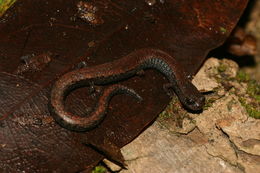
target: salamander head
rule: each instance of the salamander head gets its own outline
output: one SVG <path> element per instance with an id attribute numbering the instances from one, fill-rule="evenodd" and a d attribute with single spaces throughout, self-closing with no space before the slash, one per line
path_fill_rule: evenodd
<path id="1" fill-rule="evenodd" d="M 182 102 L 182 103 L 184 106 L 185 107 L 190 110 L 195 111 L 203 110 L 202 109 L 205 103 L 205 97 L 201 94 L 197 94 L 199 95 L 190 95 L 190 96 L 185 98 Z"/>
<path id="2" fill-rule="evenodd" d="M 181 86 L 180 84 L 179 87 L 175 90 L 178 97 L 183 106 L 187 109 L 193 111 L 197 111 L 202 110 L 205 103 L 205 99 L 204 95 L 202 95 L 194 85 L 188 80 L 184 81 Z"/>

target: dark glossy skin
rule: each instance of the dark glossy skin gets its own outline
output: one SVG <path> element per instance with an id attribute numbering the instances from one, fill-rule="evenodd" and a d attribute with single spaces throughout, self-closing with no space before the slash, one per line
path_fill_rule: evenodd
<path id="1" fill-rule="evenodd" d="M 58 123 L 64 127 L 76 131 L 83 131 L 91 129 L 100 123 L 104 117 L 109 100 L 114 95 L 120 93 L 125 93 L 130 94 L 139 99 L 142 98 L 132 90 L 120 85 L 113 85 L 104 90 L 93 112 L 86 117 L 80 117 L 71 113 L 66 111 L 64 105 L 64 100 L 67 94 L 72 91 L 75 87 L 79 87 L 83 85 L 89 86 L 94 84 L 97 85 L 101 85 L 108 84 L 112 82 L 116 82 L 131 76 L 142 70 L 150 68 L 155 69 L 159 71 L 166 76 L 179 99 L 185 108 L 194 111 L 201 110 L 205 101 L 204 97 L 190 81 L 180 65 L 176 61 L 175 59 L 168 54 L 160 50 L 154 49 L 142 49 L 135 51 L 124 57 L 115 61 L 99 65 L 92 67 L 75 70 L 65 74 L 55 83 L 51 92 L 51 108 L 53 116 Z"/>

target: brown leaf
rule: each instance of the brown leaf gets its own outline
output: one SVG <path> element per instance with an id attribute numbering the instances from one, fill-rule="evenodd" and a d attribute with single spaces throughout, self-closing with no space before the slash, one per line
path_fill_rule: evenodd
<path id="1" fill-rule="evenodd" d="M 151 1 L 143 0 L 124 0 L 116 1 L 108 0 L 88 0 L 84 7 L 79 6 L 79 0 L 66 1 L 62 0 L 23 0 L 16 3 L 0 20 L 0 156 L 0 172 L 75 172 L 90 168 L 104 157 L 85 145 L 95 138 L 95 143 L 107 141 L 113 142 L 109 148 L 119 148 L 130 142 L 148 126 L 164 108 L 170 100 L 163 90 L 163 84 L 168 82 L 159 73 L 149 69 L 141 76 L 136 77 L 120 82 L 134 89 L 143 97 L 144 101 L 138 104 L 132 97 L 122 96 L 117 96 L 112 99 L 106 118 L 98 127 L 91 131 L 84 133 L 72 132 L 62 128 L 53 121 L 48 109 L 49 96 L 52 83 L 61 75 L 76 68 L 83 62 L 88 66 L 92 66 L 120 58 L 137 49 L 151 47 L 161 49 L 173 55 L 185 68 L 188 74 L 193 75 L 198 69 L 209 51 L 223 43 L 234 27 L 247 3 L 247 0 L 221 0 L 212 2 L 195 0 L 185 1 L 163 0 Z M 66 101 L 66 106 L 71 111 L 82 115 L 87 113 L 94 105 L 96 97 L 89 96 L 87 88 L 80 88 L 69 95 Z M 52 60 L 45 63 L 39 63 L 39 61 L 30 61 L 28 70 L 22 61 L 25 56 L 38 57 L 49 52 Z M 116 153 L 114 157 L 120 158 L 120 153 Z M 18 68 L 22 69 L 22 73 L 17 73 Z"/>

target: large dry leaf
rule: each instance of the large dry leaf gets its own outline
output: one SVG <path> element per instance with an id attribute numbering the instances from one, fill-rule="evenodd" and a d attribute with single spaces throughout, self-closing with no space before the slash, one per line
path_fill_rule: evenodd
<path id="1" fill-rule="evenodd" d="M 140 103 L 128 96 L 117 96 L 112 99 L 106 118 L 98 127 L 91 131 L 84 133 L 77 133 L 66 130 L 55 123 L 49 113 L 48 106 L 50 90 L 53 82 L 61 75 L 78 67 L 83 60 L 88 66 L 92 66 L 120 58 L 137 49 L 149 47 L 157 48 L 166 51 L 179 61 L 192 76 L 198 69 L 209 51 L 223 43 L 234 27 L 247 3 L 247 0 L 225 0 L 213 1 L 193 0 L 185 1 L 163 0 L 152 1 L 146 0 L 123 0 L 117 1 L 111 0 L 87 1 L 99 9 L 96 17 L 97 23 L 85 21 L 77 17 L 77 1 L 51 0 L 23 0 L 16 3 L 14 7 L 9 10 L 0 21 L 0 153 L 0 172 L 48 172 L 52 171 L 61 172 L 75 172 L 90 168 L 103 158 L 103 156 L 85 144 L 91 141 L 104 147 L 112 145 L 119 147 L 123 146 L 132 140 L 148 125 L 169 102 L 169 98 L 163 90 L 163 84 L 167 82 L 160 73 L 150 70 L 146 71 L 143 76 L 137 76 L 121 82 L 137 91 L 145 100 Z M 82 115 L 90 111 L 97 98 L 89 96 L 87 88 L 81 88 L 69 95 L 66 103 L 69 110 Z M 31 62 L 40 57 L 47 57 L 47 61 L 36 64 L 36 68 L 32 65 L 28 68 L 21 61 L 27 58 Z"/>

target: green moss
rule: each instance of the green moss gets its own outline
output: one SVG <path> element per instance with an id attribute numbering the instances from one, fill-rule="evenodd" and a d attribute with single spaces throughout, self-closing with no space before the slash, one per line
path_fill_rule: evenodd
<path id="1" fill-rule="evenodd" d="M 248 94 L 254 98 L 259 102 L 260 102 L 260 84 L 258 83 L 254 80 L 250 80 L 248 83 L 247 94 Z"/>
<path id="2" fill-rule="evenodd" d="M 162 127 L 166 127 L 167 128 L 171 126 L 171 127 L 173 126 L 177 128 L 182 128 L 183 123 L 183 119 L 188 117 L 188 112 L 184 109 L 183 108 L 177 97 L 173 97 L 173 98 L 165 110 L 159 115 L 158 120 L 158 121 Z"/>
<path id="3" fill-rule="evenodd" d="M 227 31 L 227 29 L 223 27 L 220 27 L 220 31 L 223 33 L 226 33 Z"/>
<path id="4" fill-rule="evenodd" d="M 92 171 L 91 173 L 106 173 L 107 171 L 107 169 L 105 167 L 101 166 L 96 166 Z"/>
<path id="5" fill-rule="evenodd" d="M 196 120 L 193 119 L 192 118 L 191 123 L 196 124 Z"/>
<path id="6" fill-rule="evenodd" d="M 217 82 L 223 86 L 225 87 L 225 86 L 229 85 L 229 81 L 234 79 L 230 78 L 229 73 L 228 75 L 227 70 L 229 67 L 224 63 L 220 63 L 218 67 L 216 68 L 217 72 L 218 73 L 214 76 Z"/>
<path id="7" fill-rule="evenodd" d="M 253 99 L 251 100 L 253 100 L 251 104 L 245 104 L 245 106 L 247 110 L 247 111 L 251 117 L 258 118 L 259 120 L 260 116 L 260 84 L 258 83 L 254 80 L 250 80 L 248 83 L 247 94 L 251 96 Z"/>
<path id="8" fill-rule="evenodd" d="M 229 78 L 226 74 L 225 76 L 225 72 L 227 69 L 227 65 L 221 63 L 217 68 L 218 74 L 218 75 L 214 76 L 218 83 L 219 83 L 223 86 L 225 90 L 231 93 L 240 97 L 239 101 L 240 101 L 241 105 L 245 108 L 250 117 L 256 118 L 260 119 L 260 84 L 254 80 L 250 79 L 250 76 L 242 70 L 238 71 L 238 72 L 235 78 Z M 246 93 L 242 94 L 238 91 L 239 89 L 235 87 L 233 87 L 232 83 L 229 82 L 231 81 L 240 83 L 242 82 L 247 84 Z M 214 99 L 209 99 L 206 103 L 204 109 L 205 110 L 206 110 L 213 105 Z M 228 111 L 232 110 L 232 106 L 236 103 L 232 100 L 227 105 Z"/>
<path id="9" fill-rule="evenodd" d="M 227 107 L 229 111 L 231 111 L 233 106 L 233 105 L 237 103 L 233 98 L 232 100 L 231 100 L 227 103 Z"/>
<path id="10" fill-rule="evenodd" d="M 241 70 L 239 71 L 238 72 L 236 78 L 239 82 L 246 82 L 250 80 L 250 78 L 248 74 Z"/>
<path id="11" fill-rule="evenodd" d="M 241 70 L 237 73 L 236 80 L 239 82 L 244 82 L 247 84 L 247 88 L 246 93 L 248 95 L 247 97 L 241 96 L 239 99 L 240 102 L 245 108 L 250 117 L 257 118 L 259 119 L 260 117 L 260 85 L 257 81 L 253 80 L 251 80 L 249 75 L 243 71 Z"/>
<path id="12" fill-rule="evenodd" d="M 17 0 L 0 0 L 0 17 L 4 14 L 6 10 L 12 6 L 16 1 Z"/>
<path id="13" fill-rule="evenodd" d="M 227 66 L 224 64 L 220 64 L 217 69 L 218 71 L 218 72 L 222 73 L 226 71 L 227 70 Z"/>
<path id="14" fill-rule="evenodd" d="M 250 117 L 251 117 L 255 118 L 260 119 L 260 109 L 255 108 L 252 104 L 248 104 L 245 99 L 246 98 L 241 98 L 243 97 L 239 98 L 239 100 L 242 106 L 245 107 L 246 110 Z"/>
<path id="15" fill-rule="evenodd" d="M 241 104 L 246 110 L 250 117 L 256 118 L 260 119 L 260 84 L 254 80 L 250 79 L 250 76 L 242 70 L 238 71 L 238 72 L 235 78 L 228 78 L 225 74 L 226 69 L 227 71 L 227 67 L 225 64 L 221 64 L 217 67 L 217 71 L 218 71 L 220 76 L 214 76 L 218 83 L 219 83 L 223 86 L 225 90 L 229 92 L 239 96 L 240 98 L 239 100 Z M 233 87 L 229 82 L 230 81 L 238 82 L 242 82 L 247 84 L 246 93 L 245 92 L 243 96 L 242 95 L 238 95 L 239 93 L 238 89 Z M 204 109 L 205 110 L 206 110 L 213 105 L 214 100 L 211 99 L 207 101 L 206 102 Z M 229 112 L 232 108 L 233 103 L 234 105 L 234 101 L 230 101 L 227 105 Z"/>
<path id="16" fill-rule="evenodd" d="M 173 116 L 173 109 L 177 107 L 176 104 L 178 103 L 178 99 L 175 98 L 174 97 L 166 108 L 159 116 L 159 118 L 163 120 L 166 119 L 167 119 Z"/>
<path id="17" fill-rule="evenodd" d="M 250 117 L 257 118 L 255 119 L 260 119 L 260 110 L 255 109 L 255 108 L 250 105 L 246 105 L 246 109 Z"/>
<path id="18" fill-rule="evenodd" d="M 172 115 L 172 113 L 167 110 L 164 110 L 159 116 L 160 119 L 167 119 L 171 117 Z"/>
<path id="19" fill-rule="evenodd" d="M 214 98 L 208 98 L 210 99 L 206 99 L 205 106 L 204 104 L 203 110 L 207 110 L 208 108 L 212 107 L 213 103 L 218 99 Z"/>

